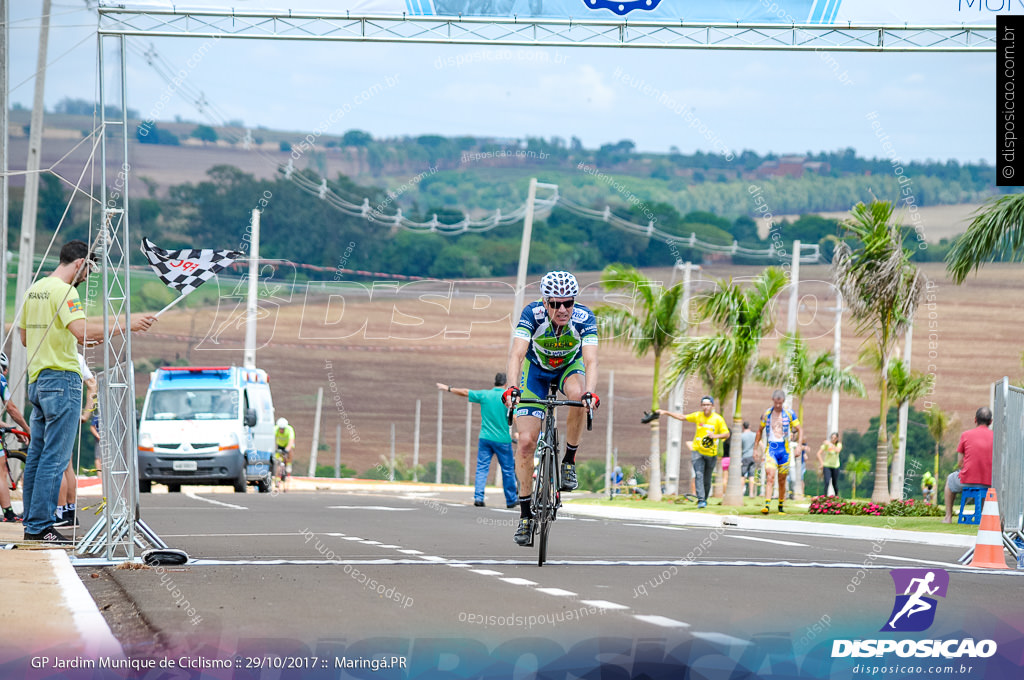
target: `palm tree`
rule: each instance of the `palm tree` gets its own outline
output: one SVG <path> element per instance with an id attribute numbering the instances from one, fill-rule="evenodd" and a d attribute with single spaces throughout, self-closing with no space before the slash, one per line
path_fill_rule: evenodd
<path id="1" fill-rule="evenodd" d="M 743 421 L 741 410 L 744 380 L 751 371 L 756 360 L 761 340 L 774 330 L 775 321 L 770 308 L 772 301 L 787 282 L 787 275 L 782 269 L 772 267 L 765 270 L 754 280 L 752 286 L 742 288 L 734 280 L 719 281 L 715 291 L 698 301 L 698 313 L 701 319 L 708 319 L 720 328 L 719 333 L 709 337 L 683 339 L 674 351 L 668 379 L 672 382 L 684 373 L 699 373 L 709 369 L 713 370 L 724 393 L 735 392 L 734 416 L 731 431 L 732 440 L 736 446 L 741 438 Z M 729 478 L 722 505 L 743 506 L 742 475 L 732 474 Z"/>
<path id="2" fill-rule="evenodd" d="M 876 453 L 876 475 L 871 500 L 882 505 L 890 500 L 887 479 L 888 448 L 886 431 L 889 391 L 887 387 L 888 374 L 885 367 L 896 340 L 909 325 L 924 287 L 922 277 L 916 266 L 910 262 L 910 252 L 902 246 L 904 229 L 891 221 L 894 208 L 890 202 L 874 201 L 869 204 L 858 203 L 851 211 L 851 217 L 846 222 L 847 237 L 856 239 L 856 249 L 846 240 L 838 244 L 834 253 L 833 268 L 837 284 L 851 310 L 859 332 L 867 337 L 864 343 L 871 343 L 879 358 L 880 423 Z"/>
<path id="3" fill-rule="evenodd" d="M 1016 258 L 1023 252 L 1024 240 L 1024 194 L 1016 193 L 989 200 L 977 213 L 966 231 L 955 240 L 946 257 L 947 270 L 956 284 L 962 283 L 970 272 L 979 268 L 982 264 L 995 256 L 1004 255 Z"/>
<path id="4" fill-rule="evenodd" d="M 606 267 L 602 274 L 602 285 L 609 290 L 628 288 L 637 304 L 633 310 L 622 306 L 604 307 L 595 310 L 600 321 L 602 335 L 611 342 L 630 346 L 637 357 L 644 357 L 649 351 L 654 353 L 651 411 L 660 408 L 660 373 L 662 354 L 685 332 L 686 324 L 680 309 L 684 291 L 682 281 L 667 289 L 646 277 L 633 267 L 620 264 L 613 264 Z M 659 421 L 655 419 L 651 424 L 649 468 L 650 473 L 649 500 L 661 501 L 661 454 Z"/>
<path id="5" fill-rule="evenodd" d="M 905 403 L 911 404 L 919 399 L 932 390 L 935 379 L 934 375 L 928 375 L 919 371 L 909 370 L 907 364 L 901 359 L 895 359 L 889 362 L 887 386 L 889 396 L 901 409 Z M 903 494 L 905 463 L 905 446 L 897 446 L 891 469 L 891 482 L 892 498 L 896 500 L 903 500 Z M 896 437 L 898 442 L 905 442 L 905 434 L 897 430 Z"/>
<path id="6" fill-rule="evenodd" d="M 933 404 L 924 413 L 928 430 L 935 443 L 934 475 L 937 481 L 939 477 L 940 442 L 953 430 L 953 420 L 949 414 L 939 408 L 937 404 Z"/>
<path id="7" fill-rule="evenodd" d="M 849 458 L 844 468 L 852 477 L 852 489 L 851 500 L 856 500 L 856 489 L 857 483 L 860 477 L 871 469 L 871 464 L 869 458 Z"/>
<path id="8" fill-rule="evenodd" d="M 812 357 L 805 341 L 797 334 L 792 337 L 786 337 L 779 344 L 779 355 L 760 359 L 754 367 L 753 376 L 760 382 L 770 385 L 785 385 L 785 390 L 797 400 L 797 416 L 802 424 L 804 420 L 804 397 L 812 391 L 829 392 L 835 389 L 864 398 L 866 394 L 862 382 L 852 373 L 852 367 L 842 369 L 837 367 L 833 353 L 829 351 L 824 351 Z M 803 495 L 803 480 L 799 474 L 794 481 L 795 494 Z"/>

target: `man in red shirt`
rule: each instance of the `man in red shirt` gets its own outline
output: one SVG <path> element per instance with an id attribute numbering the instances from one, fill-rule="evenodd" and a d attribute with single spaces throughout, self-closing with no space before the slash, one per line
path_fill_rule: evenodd
<path id="1" fill-rule="evenodd" d="M 942 523 L 951 523 L 953 503 L 955 495 L 961 492 L 964 486 L 991 486 L 993 447 L 993 433 L 990 427 L 992 420 L 992 411 L 987 407 L 982 407 L 977 410 L 975 418 L 976 427 L 962 433 L 957 450 L 960 455 L 959 468 L 948 476 L 945 489 L 945 516 Z"/>

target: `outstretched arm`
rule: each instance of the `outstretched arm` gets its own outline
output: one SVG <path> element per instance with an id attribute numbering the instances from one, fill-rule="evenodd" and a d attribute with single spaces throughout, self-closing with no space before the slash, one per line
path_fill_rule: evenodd
<path id="1" fill-rule="evenodd" d="M 468 397 L 469 392 L 468 388 L 456 388 L 448 384 L 443 384 L 438 382 L 436 383 L 437 389 L 441 391 L 445 391 L 464 397 Z"/>

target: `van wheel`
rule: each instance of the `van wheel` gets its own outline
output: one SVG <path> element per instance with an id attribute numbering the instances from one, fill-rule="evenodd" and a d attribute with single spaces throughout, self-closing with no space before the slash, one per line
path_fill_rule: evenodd
<path id="1" fill-rule="evenodd" d="M 152 489 L 152 482 L 149 480 L 139 480 L 139 489 L 140 493 L 150 493 Z"/>
<path id="2" fill-rule="evenodd" d="M 172 484 L 168 483 L 167 486 L 169 493 L 180 493 L 181 489 L 181 484 L 176 483 Z"/>
<path id="3" fill-rule="evenodd" d="M 235 493 L 247 493 L 247 483 L 245 467 L 243 466 L 239 473 L 238 478 L 234 481 L 233 485 Z"/>
<path id="4" fill-rule="evenodd" d="M 259 493 L 269 493 L 272 488 L 272 478 L 269 472 L 264 476 L 257 481 L 257 488 Z"/>

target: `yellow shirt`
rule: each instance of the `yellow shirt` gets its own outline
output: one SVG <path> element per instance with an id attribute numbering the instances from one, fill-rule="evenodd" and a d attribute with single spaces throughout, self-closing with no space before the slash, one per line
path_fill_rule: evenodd
<path id="1" fill-rule="evenodd" d="M 76 289 L 55 276 L 48 276 L 34 283 L 27 293 L 19 326 L 26 331 L 26 345 L 29 361 L 28 370 L 30 383 L 34 382 L 42 370 L 49 369 L 74 372 L 81 375 L 77 349 L 77 339 L 66 328 L 72 321 L 86 318 L 84 310 Z"/>
<path id="2" fill-rule="evenodd" d="M 718 413 L 713 413 L 709 416 L 705 416 L 702 410 L 685 416 L 686 420 L 697 425 L 693 442 L 693 449 L 702 455 L 709 456 L 717 456 L 717 440 L 711 448 L 705 448 L 701 443 L 704 436 L 716 434 L 725 434 L 729 432 L 726 424 L 723 418 Z"/>

